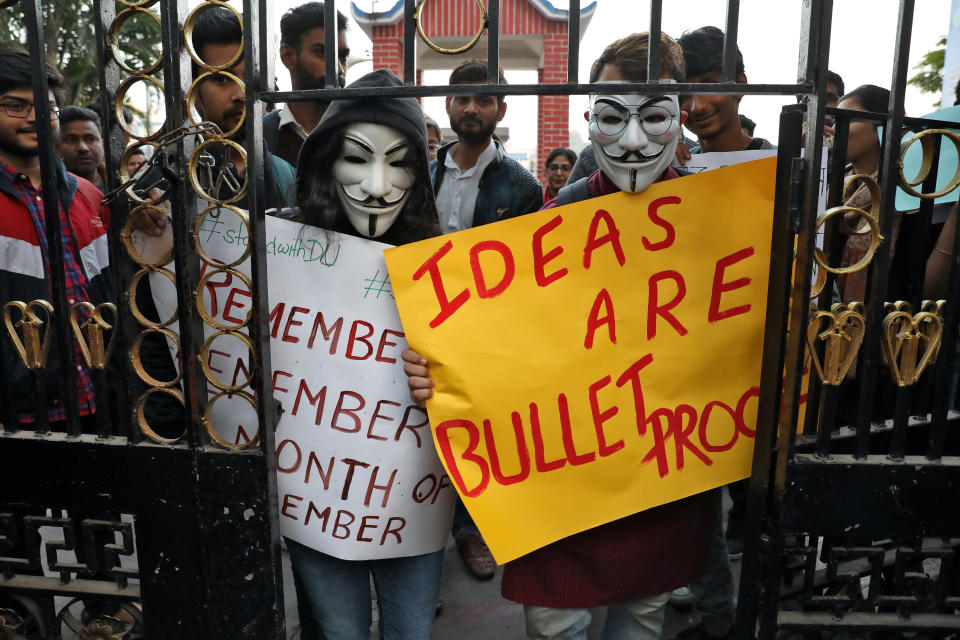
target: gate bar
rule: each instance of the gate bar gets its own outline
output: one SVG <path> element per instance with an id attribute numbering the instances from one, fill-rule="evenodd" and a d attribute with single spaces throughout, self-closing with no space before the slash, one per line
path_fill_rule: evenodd
<path id="1" fill-rule="evenodd" d="M 325 67 L 325 88 L 340 88 L 339 77 L 339 54 L 338 29 L 336 8 L 334 0 L 327 0 L 324 5 L 324 45 Z"/>
<path id="2" fill-rule="evenodd" d="M 415 17 L 416 7 L 416 0 L 405 0 L 403 24 L 403 50 L 404 54 L 403 69 L 403 80 L 406 85 L 416 85 L 416 43 L 417 29 Z"/>
<path id="3" fill-rule="evenodd" d="M 574 84 L 578 83 L 578 78 L 580 31 L 580 0 L 570 0 L 568 18 L 568 49 L 567 72 L 567 79 L 568 83 Z"/>
<path id="4" fill-rule="evenodd" d="M 71 436 L 80 435 L 74 347 L 68 320 L 69 309 L 66 296 L 66 288 L 62 250 L 63 244 L 59 211 L 60 207 L 58 184 L 58 165 L 52 144 L 46 144 L 38 143 L 42 178 L 42 189 L 51 295 L 55 310 L 50 320 L 55 325 L 47 330 L 55 330 L 52 352 L 60 346 L 59 369 L 58 376 L 62 384 L 61 402 L 64 410 L 66 431 Z M 45 66 L 35 77 L 34 94 L 34 108 L 38 140 L 54 141 L 49 102 L 49 87 Z M 23 0 L 22 4 L 27 24 L 27 35 L 30 57 L 43 65 L 46 57 L 42 18 L 41 0 Z M 37 427 L 48 425 L 48 406 L 46 402 L 39 407 L 35 416 Z"/>
<path id="5" fill-rule="evenodd" d="M 672 83 L 668 85 L 648 83 L 601 83 L 568 85 L 560 83 L 499 85 L 490 86 L 482 84 L 462 85 L 426 85 L 395 87 L 374 87 L 361 89 L 349 88 L 333 88 L 291 91 L 267 91 L 259 97 L 269 103 L 308 101 L 323 99 L 329 100 L 365 97 L 425 97 L 469 95 L 585 95 L 596 93 L 618 91 L 628 91 L 632 93 L 685 94 L 695 93 L 709 95 L 741 95 L 744 91 L 744 84 L 700 83 Z M 786 95 L 807 94 L 814 90 L 812 84 L 805 82 L 796 84 L 749 84 L 750 95 Z"/>
<path id="6" fill-rule="evenodd" d="M 648 44 L 649 52 L 648 57 L 647 82 L 655 82 L 660 79 L 661 57 L 660 47 L 661 41 L 662 5 L 662 0 L 651 0 L 650 11 L 650 20 Z"/>
<path id="7" fill-rule="evenodd" d="M 487 37 L 488 52 L 487 56 L 488 74 L 488 83 L 492 85 L 499 86 L 499 51 L 500 7 L 500 0 L 488 0 Z"/>
<path id="8" fill-rule="evenodd" d="M 723 47 L 722 78 L 723 82 L 736 82 L 737 74 L 737 49 L 739 14 L 739 0 L 727 0 L 727 8 Z"/>
<path id="9" fill-rule="evenodd" d="M 891 85 L 893 89 L 889 98 L 887 121 L 884 130 L 884 140 L 880 181 L 883 191 L 880 204 L 879 219 L 881 234 L 886 238 L 890 238 L 895 207 L 894 200 L 898 184 L 900 143 L 900 134 L 904 120 L 903 112 L 906 81 L 909 65 L 909 52 L 915 0 L 901 0 L 898 14 L 897 39 Z M 868 455 L 870 426 L 873 415 L 873 402 L 880 369 L 883 365 L 880 356 L 880 339 L 890 262 L 888 250 L 877 251 L 870 267 L 865 304 L 867 311 L 862 353 L 855 425 L 856 430 L 855 457 L 862 460 Z"/>

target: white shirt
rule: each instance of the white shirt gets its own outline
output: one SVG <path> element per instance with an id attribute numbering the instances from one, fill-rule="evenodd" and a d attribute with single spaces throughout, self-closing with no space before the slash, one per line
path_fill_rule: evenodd
<path id="1" fill-rule="evenodd" d="M 491 138 L 489 145 L 479 156 L 475 165 L 468 169 L 462 171 L 453 159 L 452 154 L 447 153 L 444 161 L 445 173 L 436 200 L 441 232 L 445 234 L 467 229 L 472 227 L 475 208 L 479 187 L 479 183 L 485 169 L 496 157 L 497 150 L 494 142 Z"/>
<path id="2" fill-rule="evenodd" d="M 279 129 L 289 125 L 296 134 L 302 139 L 306 139 L 308 132 L 297 122 L 289 108 L 284 108 L 279 110 Z"/>

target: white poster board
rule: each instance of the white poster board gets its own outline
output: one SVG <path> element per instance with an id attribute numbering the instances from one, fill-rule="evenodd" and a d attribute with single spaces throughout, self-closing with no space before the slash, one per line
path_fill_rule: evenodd
<path id="1" fill-rule="evenodd" d="M 442 549 L 451 526 L 455 495 L 435 451 L 426 412 L 411 402 L 400 354 L 407 346 L 382 254 L 387 245 L 270 217 L 266 219 L 269 314 L 273 393 L 284 409 L 275 437 L 281 534 L 340 559 L 361 560 L 419 555 Z M 220 271 L 207 279 L 203 294 L 205 308 L 214 321 L 234 327 L 242 323 L 250 309 L 249 289 L 240 278 Z M 239 216 L 225 208 L 216 219 L 207 215 L 199 232 L 200 248 L 210 257 L 229 265 L 241 258 L 248 242 L 247 228 Z M 241 385 L 252 371 L 247 346 L 238 338 L 223 334 L 211 343 L 206 358 L 209 369 L 225 385 Z M 256 432 L 256 419 L 249 402 L 236 395 L 217 400 L 211 418 L 219 437 L 229 443 L 246 443 Z M 151 274 L 151 286 L 160 317 L 170 317 L 177 305 L 174 291 L 166 277 Z M 248 259 L 236 268 L 249 275 Z M 207 325 L 206 339 L 217 331 Z M 211 384 L 210 397 L 220 392 Z"/>

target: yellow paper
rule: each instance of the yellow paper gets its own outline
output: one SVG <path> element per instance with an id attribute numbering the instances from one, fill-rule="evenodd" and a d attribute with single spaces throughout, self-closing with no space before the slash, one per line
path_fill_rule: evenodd
<path id="1" fill-rule="evenodd" d="M 385 253 L 408 343 L 428 359 L 436 393 L 427 404 L 439 455 L 497 561 L 502 563 L 581 531 L 748 476 L 751 464 L 761 362 L 776 161 L 770 158 L 655 184 L 640 194 L 618 193 L 389 250 Z"/>

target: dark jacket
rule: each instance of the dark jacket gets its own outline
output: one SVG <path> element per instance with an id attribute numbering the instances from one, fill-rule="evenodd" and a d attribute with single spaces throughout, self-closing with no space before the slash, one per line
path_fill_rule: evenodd
<path id="1" fill-rule="evenodd" d="M 52 300 L 50 280 L 45 268 L 37 234 L 29 212 L 20 200 L 10 180 L 0 173 L 0 309 L 9 301 L 29 302 L 38 299 Z M 86 289 L 89 301 L 95 305 L 112 299 L 104 208 L 100 204 L 102 195 L 92 184 L 67 172 L 62 162 L 57 160 L 57 180 L 60 201 L 70 223 L 70 228 L 62 230 L 74 243 L 78 262 L 86 278 Z M 17 412 L 30 412 L 33 408 L 33 387 L 28 372 L 8 337 L 3 335 L 3 365 Z M 58 348 L 51 351 L 43 375 L 49 402 L 58 397 Z"/>
<path id="2" fill-rule="evenodd" d="M 495 141 L 497 153 L 493 161 L 486 167 L 480 180 L 472 225 L 474 227 L 538 211 L 543 204 L 542 185 L 532 174 L 507 155 L 499 142 Z M 451 142 L 438 149 L 437 158 L 431 166 L 435 171 L 433 190 L 435 195 L 439 192 L 445 173 L 444 161 L 449 150 L 455 142 Z"/>

